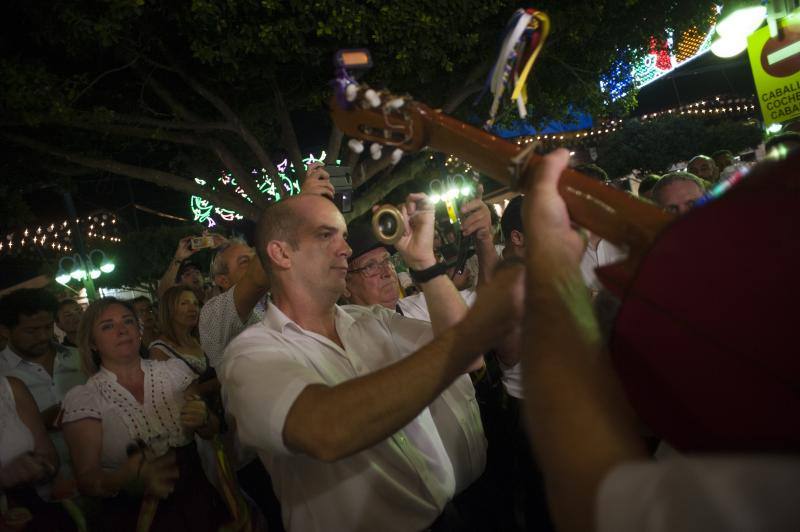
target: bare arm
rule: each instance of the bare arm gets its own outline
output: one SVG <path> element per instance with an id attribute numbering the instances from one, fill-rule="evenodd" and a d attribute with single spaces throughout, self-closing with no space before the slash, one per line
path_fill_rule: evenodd
<path id="1" fill-rule="evenodd" d="M 284 442 L 288 447 L 324 461 L 335 461 L 351 455 L 378 443 L 406 425 L 415 417 L 461 374 L 480 353 L 492 347 L 496 339 L 508 330 L 520 305 L 513 303 L 507 293 L 523 275 L 517 269 L 502 277 L 507 287 L 498 286 L 497 295 L 478 300 L 462 323 L 445 331 L 427 345 L 396 363 L 371 374 L 348 381 L 333 387 L 316 384 L 307 386 L 298 397 L 290 409 L 283 429 Z"/>
<path id="2" fill-rule="evenodd" d="M 64 424 L 64 435 L 70 450 L 74 473 L 80 491 L 85 495 L 96 497 L 111 497 L 127 487 L 139 485 L 143 486 L 146 492 L 160 498 L 166 498 L 172 491 L 178 472 L 173 451 L 159 458 L 144 457 L 140 451 L 127 459 L 120 468 L 112 471 L 104 470 L 101 466 L 102 440 L 102 425 L 101 420 L 87 418 Z"/>
<path id="3" fill-rule="evenodd" d="M 52 465 L 54 471 L 58 469 L 59 461 L 56 450 L 48 434 L 45 426 L 40 415 L 34 399 L 23 382 L 11 376 L 8 380 L 13 392 L 18 415 L 23 422 L 32 433 L 34 440 L 34 452 L 45 459 L 48 463 Z"/>
<path id="4" fill-rule="evenodd" d="M 34 399 L 24 384 L 16 378 L 10 377 L 8 379 L 14 398 L 17 414 L 26 427 L 30 430 L 34 440 L 34 447 L 33 451 L 22 454 L 0 468 L 0 490 L 33 483 L 39 481 L 55 474 L 59 465 L 59 460 L 54 446 L 48 435 Z"/>
<path id="5" fill-rule="evenodd" d="M 190 248 L 191 237 L 185 237 L 180 240 L 174 256 L 167 269 L 159 281 L 156 292 L 160 299 L 166 291 L 176 284 L 175 281 L 181 262 L 196 252 Z"/>
<path id="6" fill-rule="evenodd" d="M 258 258 L 253 256 L 250 261 L 246 273 L 238 283 L 232 288 L 234 297 L 234 302 L 238 316 L 243 323 L 247 322 L 253 310 L 258 302 L 264 297 L 268 290 L 270 285 L 268 277 L 264 271 Z"/>
<path id="7" fill-rule="evenodd" d="M 492 232 L 490 208 L 482 201 L 482 185 L 479 189 L 479 196 L 461 207 L 462 213 L 468 213 L 462 224 L 462 232 L 464 236 L 474 235 L 475 239 L 476 253 L 478 261 L 478 289 L 488 283 L 499 261 L 499 257 L 494 246 L 494 236 Z"/>
<path id="8" fill-rule="evenodd" d="M 600 482 L 613 467 L 626 461 L 646 458 L 645 448 L 637 434 L 633 417 L 603 349 L 588 292 L 580 274 L 579 263 L 583 247 L 579 235 L 571 229 L 565 206 L 556 189 L 558 178 L 569 158 L 563 149 L 546 156 L 527 194 L 524 217 L 526 233 L 532 239 L 528 249 L 528 265 L 526 315 L 523 325 L 522 352 L 528 423 L 534 449 L 544 476 L 552 513 L 559 530 L 572 531 L 593 530 L 595 521 L 595 499 Z"/>
<path id="9" fill-rule="evenodd" d="M 110 497 L 117 493 L 136 478 L 136 469 L 130 459 L 119 469 L 112 471 L 104 471 L 101 466 L 102 436 L 102 424 L 100 420 L 87 418 L 64 424 L 63 429 L 65 439 L 69 447 L 74 473 L 80 490 L 84 495 L 100 497 Z"/>
<path id="10" fill-rule="evenodd" d="M 434 215 L 433 205 L 429 202 L 425 194 L 410 194 L 401 209 L 404 216 L 405 234 L 396 246 L 406 264 L 413 270 L 422 271 L 437 264 L 433 249 L 433 237 Z M 444 275 L 440 275 L 420 285 L 425 297 L 434 334 L 436 336 L 463 319 L 467 311 L 467 306 L 450 279 Z"/>

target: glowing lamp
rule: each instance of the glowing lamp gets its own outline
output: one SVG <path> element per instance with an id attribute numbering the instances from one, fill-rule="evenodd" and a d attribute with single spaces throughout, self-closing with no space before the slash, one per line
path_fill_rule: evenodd
<path id="1" fill-rule="evenodd" d="M 85 270 L 76 269 L 71 272 L 71 277 L 76 280 L 81 280 L 85 279 L 87 275 Z"/>
<path id="2" fill-rule="evenodd" d="M 115 268 L 115 264 L 111 262 L 106 262 L 100 266 L 100 270 L 104 273 L 109 273 L 113 272 Z"/>
<path id="3" fill-rule="evenodd" d="M 63 273 L 56 277 L 56 281 L 60 284 L 65 285 L 70 281 L 71 277 L 69 274 Z"/>
<path id="4" fill-rule="evenodd" d="M 774 134 L 777 133 L 782 130 L 782 124 L 778 123 L 774 123 L 770 125 L 766 128 L 766 132 L 770 134 Z"/>
<path id="5" fill-rule="evenodd" d="M 730 2 L 728 9 L 723 8 L 722 19 L 716 24 L 716 30 L 719 35 L 729 38 L 745 38 L 758 29 L 765 19 L 767 12 L 766 6 L 762 5 L 753 5 L 753 2 Z"/>
<path id="6" fill-rule="evenodd" d="M 723 37 L 712 43 L 711 48 L 712 53 L 718 57 L 723 58 L 729 58 L 737 55 L 744 51 L 747 47 L 747 43 L 746 38 L 737 38 Z"/>
<path id="7" fill-rule="evenodd" d="M 92 279 L 96 279 L 100 277 L 101 273 L 100 270 L 94 269 L 90 271 L 90 275 Z"/>

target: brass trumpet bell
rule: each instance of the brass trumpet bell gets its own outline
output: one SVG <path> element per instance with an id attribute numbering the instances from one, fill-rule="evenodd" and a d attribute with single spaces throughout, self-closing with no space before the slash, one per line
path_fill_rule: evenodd
<path id="1" fill-rule="evenodd" d="M 392 205 L 383 205 L 373 214 L 372 221 L 372 226 L 373 232 L 377 239 L 384 244 L 389 245 L 394 245 L 404 236 L 405 229 L 401 212 L 398 208 Z"/>

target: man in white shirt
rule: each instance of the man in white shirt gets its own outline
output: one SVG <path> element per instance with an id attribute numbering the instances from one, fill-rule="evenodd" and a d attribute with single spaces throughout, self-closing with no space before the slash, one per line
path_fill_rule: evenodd
<path id="1" fill-rule="evenodd" d="M 87 378 L 81 367 L 80 357 L 77 349 L 60 345 L 54 339 L 54 320 L 58 303 L 54 296 L 43 289 L 19 289 L 0 299 L 0 333 L 9 339 L 6 348 L 0 352 L 0 375 L 17 377 L 26 385 L 36 403 L 46 427 L 59 455 L 61 465 L 60 474 L 71 478 L 69 453 L 57 422 L 63 398 L 70 389 L 86 382 Z M 45 497 L 48 492 L 39 492 Z"/>
<path id="2" fill-rule="evenodd" d="M 362 222 L 351 224 L 348 228 L 348 243 L 353 251 L 348 261 L 349 265 L 346 295 L 351 304 L 370 305 L 378 304 L 390 309 L 396 310 L 405 316 L 426 321 L 430 321 L 426 297 L 423 291 L 401 298 L 399 281 L 391 259 L 395 249 L 380 242 L 374 236 L 371 224 Z M 463 237 L 474 236 L 479 275 L 483 275 L 494 268 L 498 258 L 494 245 L 489 208 L 479 197 L 461 206 L 461 211 L 465 214 L 461 225 Z M 470 306 L 475 302 L 476 290 L 465 287 L 459 291 L 466 304 Z M 446 273 L 456 282 L 454 267 Z M 485 276 L 478 283 L 483 284 Z"/>
<path id="3" fill-rule="evenodd" d="M 421 284 L 431 302 L 431 324 L 409 319 L 383 307 L 336 306 L 345 289 L 349 254 L 344 219 L 330 200 L 309 194 L 288 199 L 266 210 L 259 224 L 257 251 L 272 284 L 272 299 L 264 322 L 241 333 L 227 348 L 219 374 L 229 409 L 236 418 L 242 443 L 255 447 L 270 473 L 282 506 L 285 526 L 291 531 L 336 530 L 393 531 L 422 530 L 436 521 L 460 486 L 469 482 L 483 467 L 481 434 L 472 429 L 477 408 L 456 408 L 451 403 L 475 401 L 470 390 L 456 382 L 506 330 L 519 306 L 509 303 L 506 291 L 519 284 L 519 271 L 510 272 L 486 293 L 469 312 L 448 278 L 438 268 L 433 253 L 433 211 L 422 195 L 409 196 L 410 232 L 396 245 L 409 266 L 425 279 Z"/>

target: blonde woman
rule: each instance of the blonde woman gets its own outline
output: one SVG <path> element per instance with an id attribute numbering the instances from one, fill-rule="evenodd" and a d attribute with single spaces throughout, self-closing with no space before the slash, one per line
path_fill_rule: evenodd
<path id="1" fill-rule="evenodd" d="M 143 496 L 161 498 L 150 530 L 215 530 L 229 518 L 223 502 L 203 474 L 193 435 L 211 439 L 218 429 L 218 421 L 198 395 L 184 393 L 195 376 L 180 360 L 159 361 L 142 359 L 139 354 L 141 335 L 137 316 L 128 304 L 113 298 L 104 298 L 91 304 L 84 315 L 78 334 L 80 352 L 86 372 L 91 376 L 85 385 L 73 388 L 64 399 L 63 431 L 68 444 L 79 489 L 86 495 L 105 498 L 92 529 L 122 531 L 135 529 Z"/>
<path id="2" fill-rule="evenodd" d="M 161 333 L 158 339 L 149 345 L 150 359 L 166 361 L 172 359 L 179 359 L 194 373 L 196 382 L 192 387 L 195 391 L 215 405 L 220 386 L 213 369 L 199 342 L 198 333 L 198 324 L 200 312 L 200 304 L 192 289 L 182 285 L 171 287 L 163 294 L 159 309 L 159 326 Z"/>

